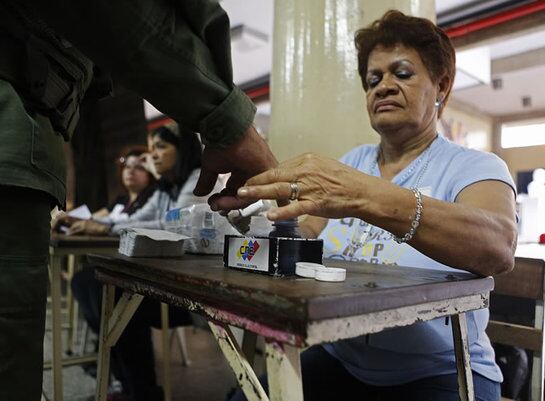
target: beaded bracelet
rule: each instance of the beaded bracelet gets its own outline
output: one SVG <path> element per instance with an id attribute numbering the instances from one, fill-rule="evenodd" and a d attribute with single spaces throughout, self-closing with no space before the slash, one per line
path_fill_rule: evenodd
<path id="1" fill-rule="evenodd" d="M 414 193 L 416 200 L 416 209 L 415 216 L 411 224 L 410 230 L 402 237 L 393 236 L 394 241 L 399 244 L 404 243 L 412 239 L 415 234 L 420 222 L 422 214 L 423 206 L 422 199 L 422 195 L 420 191 L 415 188 L 410 189 Z"/>

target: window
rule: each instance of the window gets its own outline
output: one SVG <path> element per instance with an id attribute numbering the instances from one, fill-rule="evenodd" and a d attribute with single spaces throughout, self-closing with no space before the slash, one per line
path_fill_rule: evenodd
<path id="1" fill-rule="evenodd" d="M 521 122 L 502 124 L 501 131 L 501 144 L 502 148 L 508 148 L 532 146 L 545 145 L 545 119 L 540 119 L 538 120 L 532 120 Z"/>

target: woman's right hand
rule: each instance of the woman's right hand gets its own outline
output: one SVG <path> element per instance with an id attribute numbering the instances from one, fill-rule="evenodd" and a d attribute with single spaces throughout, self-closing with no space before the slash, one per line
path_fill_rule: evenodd
<path id="1" fill-rule="evenodd" d="M 238 198 L 253 201 L 260 199 L 288 200 L 292 192 L 291 185 L 295 183 L 299 190 L 297 196 L 298 201 L 269 211 L 267 217 L 272 220 L 283 220 L 306 214 L 326 218 L 340 218 L 348 216 L 355 216 L 365 198 L 366 188 L 370 186 L 381 184 L 383 180 L 372 177 L 359 171 L 336 160 L 312 153 L 307 153 L 282 163 L 275 168 L 271 169 L 248 180 L 244 186 L 238 190 Z"/>

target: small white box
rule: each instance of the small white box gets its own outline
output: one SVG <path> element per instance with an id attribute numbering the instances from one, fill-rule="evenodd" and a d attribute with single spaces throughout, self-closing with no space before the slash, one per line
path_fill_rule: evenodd
<path id="1" fill-rule="evenodd" d="M 127 256 L 136 257 L 178 257 L 184 254 L 184 241 L 190 237 L 162 230 L 155 230 L 134 228 L 123 230 L 120 237 L 119 253 Z"/>

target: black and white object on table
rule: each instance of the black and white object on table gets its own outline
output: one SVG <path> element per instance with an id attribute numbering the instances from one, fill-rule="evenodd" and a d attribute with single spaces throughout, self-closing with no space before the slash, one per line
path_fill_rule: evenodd
<path id="1" fill-rule="evenodd" d="M 346 269 L 329 267 L 321 264 L 306 262 L 296 262 L 296 275 L 307 278 L 313 278 L 319 281 L 334 282 L 343 282 L 346 278 Z"/>

